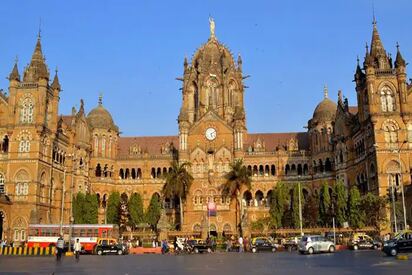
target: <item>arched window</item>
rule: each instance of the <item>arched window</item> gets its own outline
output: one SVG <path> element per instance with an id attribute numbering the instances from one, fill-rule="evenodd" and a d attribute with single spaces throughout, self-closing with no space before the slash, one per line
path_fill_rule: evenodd
<path id="1" fill-rule="evenodd" d="M 16 182 L 15 191 L 16 196 L 26 196 L 28 195 L 29 187 L 29 176 L 27 172 L 23 170 L 20 170 L 16 176 L 15 181 Z"/>
<path id="2" fill-rule="evenodd" d="M 397 143 L 398 141 L 398 132 L 397 134 L 398 128 L 396 124 L 391 121 L 385 121 L 384 125 L 383 126 L 385 142 L 388 143 Z"/>
<path id="3" fill-rule="evenodd" d="M 32 98 L 26 98 L 22 103 L 21 107 L 20 120 L 21 123 L 32 123 L 33 121 L 34 105 L 32 100 L 30 99 Z"/>
<path id="4" fill-rule="evenodd" d="M 94 155 L 96 156 L 98 155 L 98 151 L 99 141 L 97 136 L 95 136 L 94 139 Z"/>
<path id="5" fill-rule="evenodd" d="M 29 137 L 24 137 L 20 140 L 19 145 L 19 153 L 26 153 L 30 151 L 30 142 L 28 138 Z"/>
<path id="6" fill-rule="evenodd" d="M 4 194 L 5 192 L 5 182 L 4 175 L 0 173 L 0 194 Z"/>
<path id="7" fill-rule="evenodd" d="M 102 168 L 101 170 L 101 165 L 98 163 L 96 167 L 95 174 L 96 177 L 101 177 L 101 174 L 102 170 L 101 172 Z"/>
<path id="8" fill-rule="evenodd" d="M 381 110 L 384 112 L 391 112 L 395 111 L 395 100 L 394 95 L 392 91 L 388 86 L 384 86 L 381 90 L 380 92 L 381 106 Z"/>
<path id="9" fill-rule="evenodd" d="M 104 135 L 101 142 L 101 148 L 102 146 L 101 150 L 102 152 L 102 156 L 105 157 L 106 147 L 106 139 Z"/>
<path id="10" fill-rule="evenodd" d="M 274 176 L 276 175 L 276 169 L 275 165 L 271 165 L 271 175 Z"/>

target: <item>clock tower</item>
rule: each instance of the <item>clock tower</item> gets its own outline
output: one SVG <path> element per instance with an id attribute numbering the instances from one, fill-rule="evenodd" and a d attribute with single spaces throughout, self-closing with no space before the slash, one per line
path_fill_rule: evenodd
<path id="1" fill-rule="evenodd" d="M 179 127 L 179 160 L 188 161 L 192 164 L 192 173 L 195 179 L 189 196 L 196 196 L 196 192 L 202 194 L 202 204 L 194 205 L 194 207 L 185 207 L 185 215 L 201 215 L 194 219 L 204 219 L 203 212 L 197 213 L 196 207 L 200 208 L 210 201 L 213 193 L 220 192 L 219 186 L 224 182 L 224 175 L 230 168 L 230 164 L 234 158 L 243 158 L 243 145 L 247 134 L 244 107 L 244 90 L 242 70 L 242 61 L 239 54 L 236 62 L 230 51 L 218 41 L 214 31 L 215 22 L 211 18 L 211 33 L 207 42 L 201 46 L 193 56 L 190 64 L 185 57 L 184 64 L 184 72 L 183 77 L 178 79 L 183 82 L 182 93 L 183 100 L 178 119 Z M 188 209 L 196 209 L 192 213 L 188 213 Z M 189 198 L 186 203 L 193 203 Z M 191 230 L 190 225 L 182 225 L 189 226 L 187 230 Z"/>

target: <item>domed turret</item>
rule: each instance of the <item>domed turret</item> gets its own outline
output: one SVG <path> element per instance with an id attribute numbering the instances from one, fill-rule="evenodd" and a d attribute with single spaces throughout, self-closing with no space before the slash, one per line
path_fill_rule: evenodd
<path id="1" fill-rule="evenodd" d="M 110 113 L 103 107 L 102 102 L 102 98 L 100 95 L 99 99 L 99 103 L 97 107 L 91 110 L 87 116 L 87 120 L 91 128 L 105 129 L 112 130 L 118 132 L 118 128 L 114 123 L 113 119 Z"/>
<path id="2" fill-rule="evenodd" d="M 328 91 L 326 86 L 325 85 L 324 92 L 324 98 L 317 106 L 314 111 L 313 116 L 312 122 L 315 123 L 331 121 L 334 121 L 336 113 L 337 108 L 337 104 L 328 98 Z"/>

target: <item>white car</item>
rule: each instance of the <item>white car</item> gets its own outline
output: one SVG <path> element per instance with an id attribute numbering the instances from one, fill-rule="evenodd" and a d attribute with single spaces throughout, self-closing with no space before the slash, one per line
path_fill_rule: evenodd
<path id="1" fill-rule="evenodd" d="M 305 254 L 306 253 L 311 254 L 319 252 L 327 252 L 334 253 L 335 251 L 335 247 L 334 243 L 328 240 L 324 237 L 319 235 L 309 235 L 307 236 L 303 236 L 298 245 L 298 249 L 301 254 Z"/>

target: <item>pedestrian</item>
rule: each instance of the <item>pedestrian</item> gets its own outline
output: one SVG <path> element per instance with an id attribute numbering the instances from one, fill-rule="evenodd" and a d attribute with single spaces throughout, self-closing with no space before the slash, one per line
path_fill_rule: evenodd
<path id="1" fill-rule="evenodd" d="M 62 236 L 60 235 L 58 239 L 57 238 L 56 246 L 57 252 L 56 257 L 57 261 L 60 261 L 61 259 L 64 247 L 64 241 Z"/>
<path id="2" fill-rule="evenodd" d="M 232 248 L 232 242 L 230 238 L 227 238 L 226 243 L 226 252 L 230 252 Z"/>
<path id="3" fill-rule="evenodd" d="M 76 261 L 80 261 L 79 260 L 81 249 L 81 245 L 78 238 L 77 238 L 75 243 L 74 246 L 74 250 Z"/>
<path id="4" fill-rule="evenodd" d="M 240 253 L 244 252 L 243 245 L 243 239 L 241 235 L 238 240 L 239 247 L 239 251 Z"/>

